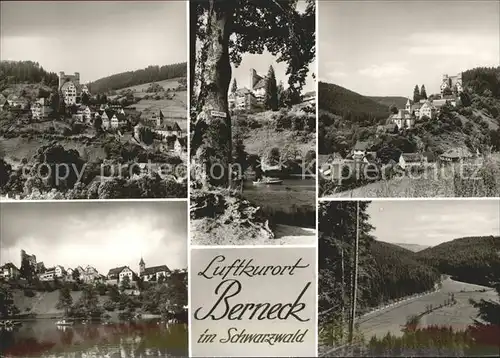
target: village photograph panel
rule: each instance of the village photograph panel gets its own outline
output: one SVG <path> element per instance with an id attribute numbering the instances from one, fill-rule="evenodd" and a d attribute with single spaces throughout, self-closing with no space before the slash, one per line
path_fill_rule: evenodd
<path id="1" fill-rule="evenodd" d="M 315 244 L 316 186 L 316 81 L 315 0 L 257 2 L 248 0 L 228 1 L 211 0 L 203 2 L 195 1 L 190 3 L 190 154 L 191 241 L 196 245 L 245 244 Z"/>
<path id="2" fill-rule="evenodd" d="M 319 195 L 326 198 L 429 197 L 500 197 L 500 3 L 496 1 L 433 1 L 431 8 L 424 1 L 325 1 L 319 3 L 319 105 Z"/>
<path id="3" fill-rule="evenodd" d="M 321 201 L 319 205 L 318 281 L 318 356 L 341 357 L 351 356 L 368 357 L 480 357 L 497 356 L 500 349 L 500 328 L 498 324 L 500 317 L 500 205 L 497 199 L 471 199 L 462 200 L 451 199 L 395 200 L 349 201 Z"/>
<path id="4" fill-rule="evenodd" d="M 0 356 L 14 357 L 140 357 L 188 356 L 188 303 L 187 244 L 188 232 L 187 203 L 183 201 L 111 201 L 105 202 L 85 201 L 18 202 L 0 203 Z"/>
<path id="5" fill-rule="evenodd" d="M 75 1 L 68 2 L 54 1 L 35 2 L 25 1 L 1 1 L 0 112 L 0 194 L 3 199 L 115 199 L 138 198 L 187 198 L 187 6 L 185 2 Z"/>

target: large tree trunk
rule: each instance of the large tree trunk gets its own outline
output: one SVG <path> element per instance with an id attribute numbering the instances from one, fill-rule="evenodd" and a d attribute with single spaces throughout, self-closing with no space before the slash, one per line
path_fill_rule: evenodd
<path id="1" fill-rule="evenodd" d="M 207 24 L 207 40 L 203 47 L 203 63 L 199 63 L 202 67 L 200 93 L 198 99 L 198 106 L 197 115 L 193 137 L 191 152 L 192 163 L 195 168 L 195 180 L 199 180 L 205 189 L 215 186 L 224 187 L 228 185 L 229 179 L 229 165 L 231 161 L 231 126 L 227 95 L 231 78 L 231 69 L 229 57 L 229 39 L 232 29 L 235 0 L 210 0 L 209 5 Z"/>

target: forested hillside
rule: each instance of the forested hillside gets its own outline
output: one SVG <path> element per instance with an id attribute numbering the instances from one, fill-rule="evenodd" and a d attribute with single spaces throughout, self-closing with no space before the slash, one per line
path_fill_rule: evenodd
<path id="1" fill-rule="evenodd" d="M 498 67 L 480 67 L 465 71 L 462 74 L 462 78 L 464 86 L 470 89 L 474 92 L 481 95 L 490 96 L 500 99 L 500 66 Z"/>
<path id="2" fill-rule="evenodd" d="M 408 250 L 389 243 L 378 241 L 373 241 L 370 246 L 370 252 L 373 258 L 374 263 L 374 267 L 372 271 L 372 286 L 373 304 L 378 304 L 394 298 L 403 297 L 416 293 L 424 292 L 432 288 L 434 284 L 440 279 L 440 273 L 436 270 L 418 261 L 414 252 Z"/>
<path id="3" fill-rule="evenodd" d="M 56 73 L 48 72 L 36 62 L 28 61 L 0 61 L 0 91 L 2 91 L 8 86 L 13 84 L 30 83 L 43 83 L 48 86 L 58 86 L 58 77 Z"/>
<path id="4" fill-rule="evenodd" d="M 366 98 L 372 99 L 372 100 L 389 108 L 392 106 L 396 106 L 398 108 L 404 108 L 406 104 L 407 100 L 407 98 L 406 97 L 396 96 L 370 96 Z"/>
<path id="5" fill-rule="evenodd" d="M 100 93 L 132 86 L 175 78 L 187 76 L 187 63 L 179 63 L 162 66 L 149 66 L 143 69 L 115 74 L 107 77 L 102 78 L 90 83 L 90 88 L 92 93 Z"/>
<path id="6" fill-rule="evenodd" d="M 361 312 L 390 300 L 403 297 L 432 289 L 440 277 L 438 271 L 416 260 L 415 253 L 397 246 L 375 240 L 371 233 L 373 228 L 369 222 L 369 216 L 367 212 L 368 202 L 360 202 L 360 227 L 358 293 L 358 308 Z M 319 211 L 319 310 L 321 323 L 342 320 L 341 314 L 348 306 L 353 268 L 352 261 L 354 244 L 356 233 L 356 202 L 339 201 L 320 204 Z"/>
<path id="7" fill-rule="evenodd" d="M 319 108 L 321 109 L 343 117 L 347 121 L 357 122 L 361 125 L 367 125 L 374 124 L 381 120 L 385 120 L 389 115 L 389 107 L 381 104 L 369 98 L 337 85 L 321 82 L 320 81 L 318 90 L 319 92 Z"/>
<path id="8" fill-rule="evenodd" d="M 482 285 L 491 285 L 491 279 L 490 275 L 494 272 L 500 272 L 500 236 L 486 236 L 484 237 L 469 237 L 457 239 L 421 251 L 416 254 L 420 262 L 434 267 L 441 272 L 449 275 L 460 281 Z"/>

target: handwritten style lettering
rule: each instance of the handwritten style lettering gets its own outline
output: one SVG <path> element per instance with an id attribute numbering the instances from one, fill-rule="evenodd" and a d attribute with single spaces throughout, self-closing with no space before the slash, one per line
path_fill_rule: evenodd
<path id="1" fill-rule="evenodd" d="M 203 313 L 204 307 L 199 307 L 194 314 L 194 318 L 198 320 L 204 320 L 208 318 L 218 321 L 223 319 L 234 320 L 252 319 L 263 320 L 286 320 L 292 317 L 301 322 L 307 322 L 311 318 L 303 318 L 298 314 L 305 309 L 306 304 L 300 301 L 312 283 L 308 282 L 293 303 L 277 303 L 273 304 L 268 302 L 262 303 L 241 303 L 231 304 L 230 299 L 235 297 L 242 291 L 242 285 L 237 279 L 229 279 L 221 282 L 214 291 L 218 298 L 207 312 Z"/>
<path id="2" fill-rule="evenodd" d="M 274 276 L 282 276 L 287 274 L 293 276 L 296 269 L 307 268 L 310 264 L 305 264 L 301 265 L 302 258 L 299 258 L 294 265 L 266 265 L 262 266 L 253 264 L 254 259 L 236 259 L 230 264 L 222 264 L 226 259 L 224 255 L 216 255 L 210 262 L 203 271 L 199 271 L 198 275 L 210 280 L 218 276 L 224 281 L 230 274 L 235 277 L 242 276 L 250 277 L 271 275 Z"/>

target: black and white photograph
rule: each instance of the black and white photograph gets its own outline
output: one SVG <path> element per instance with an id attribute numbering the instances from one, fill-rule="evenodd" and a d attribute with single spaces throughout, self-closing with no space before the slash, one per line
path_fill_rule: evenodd
<path id="1" fill-rule="evenodd" d="M 316 254 L 317 250 L 315 246 L 303 247 L 275 246 L 242 248 L 235 246 L 231 247 L 212 246 L 191 249 L 189 318 L 190 357 L 316 357 L 317 346 L 316 339 L 317 285 Z"/>
<path id="2" fill-rule="evenodd" d="M 187 203 L 183 201 L 121 201 L 105 202 L 87 201 L 53 202 L 12 202 L 0 204 L 0 357 L 114 357 L 118 358 L 143 357 L 188 356 L 188 303 L 187 244 L 188 232 Z"/>
<path id="3" fill-rule="evenodd" d="M 248 0 L 228 1 L 211 0 L 190 2 L 190 155 L 191 242 L 195 245 L 315 244 L 316 231 L 316 30 L 316 5 L 314 0 L 294 0 L 261 2 Z"/>
<path id="4" fill-rule="evenodd" d="M 388 200 L 370 201 L 321 201 L 319 207 L 319 240 L 318 244 L 319 288 L 318 306 L 319 336 L 318 356 L 328 356 L 475 357 L 499 356 L 500 348 L 500 203 L 496 199 L 434 200 L 415 201 Z"/>
<path id="5" fill-rule="evenodd" d="M 183 198 L 187 198 L 187 54 L 188 48 L 187 3 L 178 1 L 1 1 L 0 114 L 0 196 L 13 200 L 70 199 Z"/>
<path id="6" fill-rule="evenodd" d="M 323 1 L 318 3 L 319 53 L 318 115 L 319 157 L 319 196 L 327 198 L 349 198 L 406 197 L 411 198 L 448 197 L 500 197 L 500 3 L 496 1 L 468 1 L 452 0 L 427 2 L 394 0 L 396 1 Z"/>

